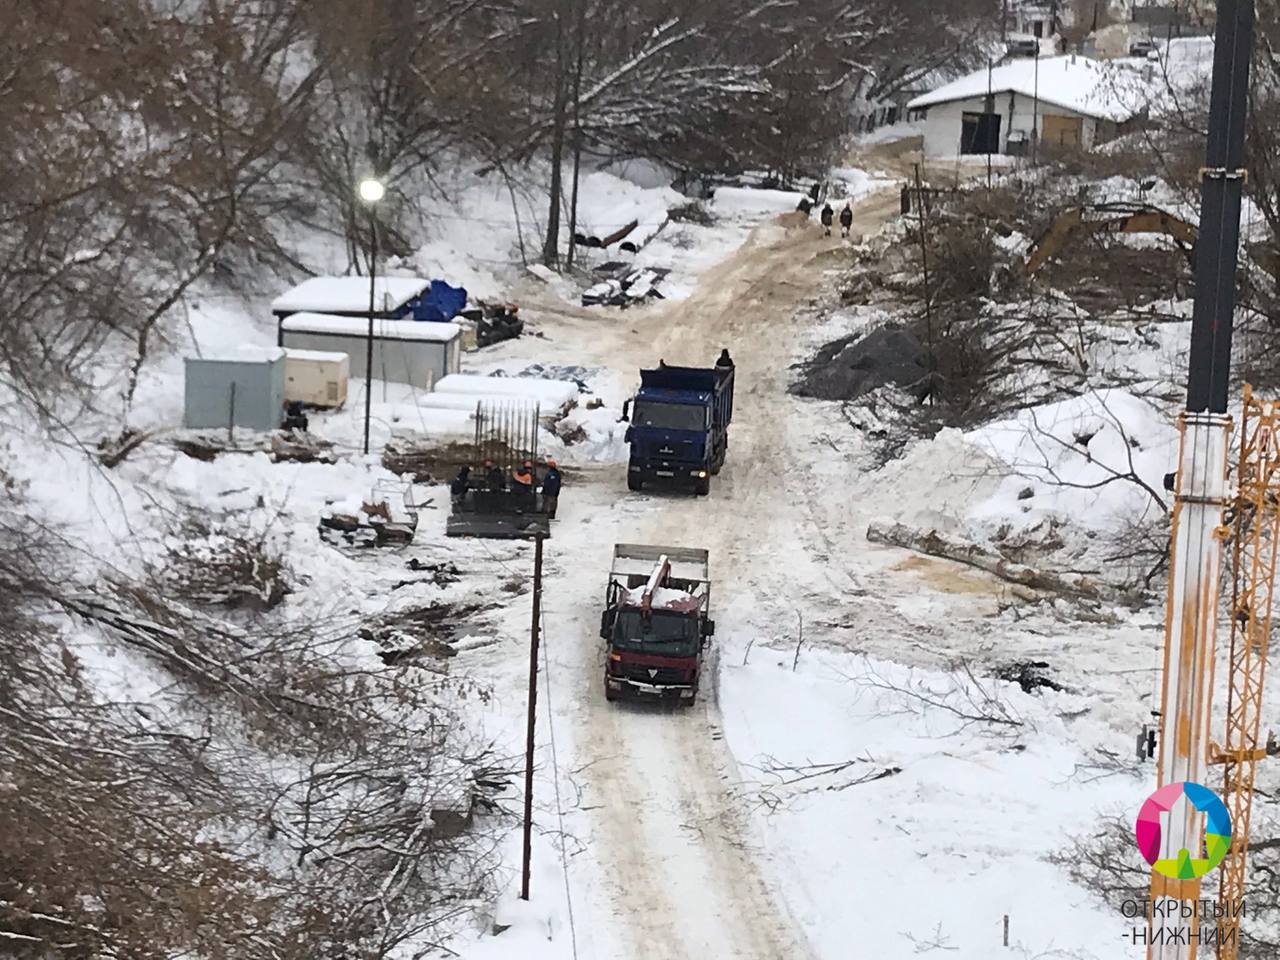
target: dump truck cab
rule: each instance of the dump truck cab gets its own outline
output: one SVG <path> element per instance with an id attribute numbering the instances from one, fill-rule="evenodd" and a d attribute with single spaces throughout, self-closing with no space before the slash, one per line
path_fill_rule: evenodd
<path id="1" fill-rule="evenodd" d="M 625 435 L 629 444 L 628 487 L 635 492 L 647 482 L 656 481 L 691 488 L 700 495 L 709 493 L 712 477 L 720 472 L 727 455 L 728 429 L 733 409 L 734 370 L 733 366 L 698 368 L 661 365 L 657 368 L 641 370 L 641 386 L 622 414 L 631 424 Z"/>
<path id="2" fill-rule="evenodd" d="M 674 700 L 689 705 L 696 699 L 705 645 L 716 629 L 709 616 L 710 590 L 707 550 L 631 544 L 615 545 L 599 636 L 606 642 L 605 695 L 608 700 L 630 697 Z"/>

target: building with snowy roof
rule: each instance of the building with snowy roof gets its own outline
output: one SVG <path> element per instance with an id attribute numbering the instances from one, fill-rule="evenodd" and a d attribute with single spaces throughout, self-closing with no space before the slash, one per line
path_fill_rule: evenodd
<path id="1" fill-rule="evenodd" d="M 272 312 L 279 318 L 302 312 L 308 312 L 367 318 L 370 311 L 370 281 L 368 277 L 350 276 L 321 276 L 308 279 L 275 299 L 272 303 Z M 430 286 L 430 280 L 413 277 L 378 276 L 373 283 L 373 304 L 375 317 L 389 320 L 407 317 L 412 314 L 414 304 Z"/>
<path id="2" fill-rule="evenodd" d="M 374 319 L 411 322 L 436 322 L 453 320 L 465 307 L 467 300 L 466 288 L 455 287 L 442 280 L 431 280 L 415 277 L 387 276 L 374 278 L 372 292 L 369 278 L 356 276 L 322 276 L 308 279 L 275 299 L 271 308 L 279 325 L 285 318 L 301 313 L 368 318 L 372 309 Z M 283 345 L 282 333 L 278 337 L 278 344 Z"/>
<path id="3" fill-rule="evenodd" d="M 909 102 L 908 109 L 924 118 L 924 151 L 931 158 L 994 154 L 1022 155 L 1030 151 L 1033 140 L 1043 145 L 1088 149 L 1113 137 L 1134 114 L 1133 78 L 1118 70 L 1080 55 L 1014 60 L 989 70 L 980 70 L 946 84 Z"/>
<path id="4" fill-rule="evenodd" d="M 430 390 L 437 381 L 459 370 L 462 347 L 462 328 L 453 322 L 418 322 L 411 320 L 374 319 L 372 360 L 373 376 L 386 382 L 406 383 L 423 390 Z M 280 338 L 282 346 L 292 350 L 346 353 L 349 359 L 349 376 L 359 378 L 367 377 L 369 321 L 366 308 L 364 316 L 344 316 L 303 311 L 291 314 L 280 320 Z"/>

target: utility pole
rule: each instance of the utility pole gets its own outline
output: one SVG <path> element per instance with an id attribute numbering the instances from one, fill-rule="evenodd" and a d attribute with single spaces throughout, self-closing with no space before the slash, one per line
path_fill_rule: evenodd
<path id="1" fill-rule="evenodd" d="M 370 203 L 370 223 L 371 239 L 369 307 L 366 347 L 366 397 L 363 438 L 363 454 L 368 455 L 370 447 L 370 432 L 373 368 L 373 354 L 375 307 L 376 273 L 377 244 L 378 236 L 376 216 Z"/>
<path id="2" fill-rule="evenodd" d="M 527 901 L 529 897 L 531 866 L 532 810 L 534 755 L 535 739 L 538 654 L 540 629 L 543 547 L 543 537 L 539 534 L 535 540 L 535 552 L 532 609 L 526 745 L 522 881 L 521 898 Z"/>
<path id="3" fill-rule="evenodd" d="M 986 99 L 984 105 L 984 113 L 986 164 L 986 181 L 987 189 L 990 190 L 992 183 L 992 165 L 991 156 L 992 148 L 991 137 L 994 124 L 992 119 L 995 115 L 994 100 L 992 87 L 993 81 L 993 60 L 988 57 L 988 85 Z M 996 129 L 996 146 L 998 147 L 999 133 Z"/>
<path id="4" fill-rule="evenodd" d="M 930 377 L 928 399 L 931 406 L 935 405 L 935 385 L 933 373 L 934 355 L 930 281 L 928 267 L 928 247 L 927 230 L 920 164 L 914 163 L 914 175 L 922 260 L 922 273 L 925 308 L 927 342 L 929 350 Z"/>
<path id="5" fill-rule="evenodd" d="M 1196 292 L 1191 337 L 1187 406 L 1180 420 L 1181 437 L 1174 507 L 1158 763 L 1159 786 L 1186 781 L 1203 784 L 1207 776 L 1223 509 L 1228 499 L 1227 450 L 1231 426 L 1227 410 L 1241 204 L 1245 174 L 1243 167 L 1246 109 L 1254 27 L 1253 0 L 1219 0 L 1205 168 L 1201 172 L 1201 223 L 1195 269 Z M 1201 879 L 1172 879 L 1152 870 L 1149 960 L 1195 960 L 1198 947 L 1199 916 L 1181 917 L 1182 909 L 1201 899 Z M 1160 858 L 1178 858 L 1181 850 L 1199 858 L 1204 848 L 1204 819 L 1184 797 L 1170 812 L 1161 831 Z"/>
<path id="6" fill-rule="evenodd" d="M 1033 114 L 1032 137 L 1032 167 L 1036 167 L 1038 160 L 1038 143 L 1040 138 L 1038 112 L 1039 103 L 1038 90 L 1040 47 L 1038 40 L 1034 57 L 1033 78 Z"/>

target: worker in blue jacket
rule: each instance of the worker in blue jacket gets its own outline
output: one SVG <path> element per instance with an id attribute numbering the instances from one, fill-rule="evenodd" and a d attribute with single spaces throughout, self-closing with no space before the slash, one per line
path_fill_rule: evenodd
<path id="1" fill-rule="evenodd" d="M 543 504 L 544 510 L 549 519 L 554 519 L 556 515 L 557 504 L 562 482 L 561 475 L 553 458 L 547 458 L 546 463 L 547 469 L 543 479 L 541 490 L 543 497 Z"/>

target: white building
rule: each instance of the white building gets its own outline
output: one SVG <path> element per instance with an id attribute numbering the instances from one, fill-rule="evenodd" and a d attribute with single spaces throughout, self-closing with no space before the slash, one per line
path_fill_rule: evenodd
<path id="1" fill-rule="evenodd" d="M 373 342 L 373 376 L 385 382 L 405 383 L 424 391 L 431 390 L 438 380 L 459 371 L 462 343 L 462 330 L 458 323 L 375 319 Z M 310 312 L 297 312 L 286 317 L 279 323 L 282 346 L 294 350 L 345 353 L 349 359 L 349 376 L 357 378 L 365 378 L 368 347 L 368 318 L 348 317 Z"/>
<path id="2" fill-rule="evenodd" d="M 913 99 L 907 108 L 925 120 L 924 149 L 927 156 L 940 158 L 991 154 L 1029 154 L 1034 137 L 1043 145 L 1075 147 L 1087 149 L 1115 136 L 1119 126 L 1132 117 L 1140 98 L 1134 94 L 1139 79 L 1130 71 L 1117 70 L 1078 55 L 1016 60 L 988 70 L 982 69 Z"/>
<path id="3" fill-rule="evenodd" d="M 1060 32 L 1059 3 L 1048 0 L 1026 0 L 1010 4 L 1006 25 L 1010 32 L 1040 39 L 1048 38 Z"/>

